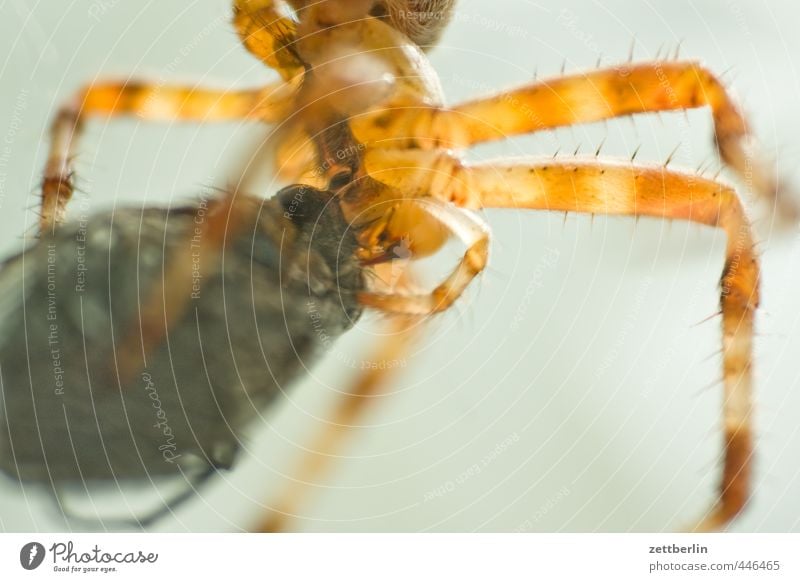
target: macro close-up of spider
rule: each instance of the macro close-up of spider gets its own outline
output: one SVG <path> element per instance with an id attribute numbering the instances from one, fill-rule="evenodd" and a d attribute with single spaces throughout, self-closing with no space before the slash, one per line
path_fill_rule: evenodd
<path id="1" fill-rule="evenodd" d="M 515 2 L 491 7 L 475 0 L 270 0 L 196 1 L 181 7 L 94 0 L 48 11 L 5 5 L 10 46 L 3 74 L 6 145 L 0 155 L 5 259 L 0 267 L 0 468 L 3 472 L 0 523 L 5 531 L 109 530 L 196 531 L 795 531 L 800 529 L 796 370 L 789 355 L 796 346 L 798 180 L 790 173 L 797 150 L 795 40 L 779 32 L 797 10 L 720 2 L 681 2 L 669 7 Z"/>

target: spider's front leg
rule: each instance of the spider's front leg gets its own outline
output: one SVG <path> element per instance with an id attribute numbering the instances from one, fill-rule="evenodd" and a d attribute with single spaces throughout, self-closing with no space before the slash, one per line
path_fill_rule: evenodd
<path id="1" fill-rule="evenodd" d="M 373 178 L 412 195 L 428 195 L 469 208 L 507 208 L 635 216 L 650 216 L 686 220 L 722 229 L 727 235 L 726 258 L 721 279 L 722 350 L 724 387 L 723 424 L 725 448 L 723 472 L 716 505 L 692 528 L 699 531 L 715 530 L 724 526 L 744 508 L 749 495 L 753 449 L 752 434 L 752 352 L 754 318 L 759 299 L 759 268 L 749 224 L 738 196 L 730 187 L 715 181 L 661 167 L 634 166 L 627 162 L 612 163 L 593 160 L 548 160 L 532 163 L 486 163 L 468 166 L 448 152 L 414 150 L 392 151 L 371 150 L 365 157 L 366 168 Z"/>
<path id="2" fill-rule="evenodd" d="M 92 117 L 114 117 L 135 116 L 148 121 L 190 121 L 198 123 L 250 119 L 271 122 L 277 121 L 288 112 L 293 100 L 296 87 L 289 83 L 279 83 L 252 90 L 220 90 L 129 81 L 98 83 L 87 87 L 61 108 L 54 119 L 51 129 L 51 144 L 41 188 L 40 231 L 52 230 L 63 220 L 67 204 L 73 195 L 72 160 L 75 154 L 76 142 L 86 119 Z"/>
<path id="3" fill-rule="evenodd" d="M 711 109 L 715 126 L 715 137 L 721 157 L 756 195 L 778 206 L 781 215 L 792 220 L 798 218 L 798 202 L 781 193 L 775 169 L 764 157 L 746 121 L 721 81 L 709 70 L 694 62 L 670 62 L 658 61 L 603 69 L 536 82 L 491 96 L 470 101 L 450 107 L 416 107 L 364 116 L 353 125 L 357 137 L 364 142 L 387 148 L 417 147 L 425 149 L 440 147 L 460 148 L 522 134 L 636 114 L 690 109 L 707 106 Z"/>
<path id="4" fill-rule="evenodd" d="M 456 268 L 445 280 L 428 293 L 410 294 L 363 292 L 357 298 L 362 305 L 391 313 L 413 315 L 426 315 L 441 312 L 449 308 L 461 295 L 474 278 L 484 270 L 488 261 L 489 249 L 489 229 L 485 222 L 472 212 L 464 210 L 436 198 L 420 198 L 402 201 L 400 210 L 388 224 L 390 244 L 404 242 L 412 246 L 409 250 L 412 257 L 416 256 L 415 246 L 426 248 L 426 252 L 438 249 L 446 238 L 453 235 L 468 248 Z M 443 229 L 438 232 L 430 232 L 431 224 L 428 220 L 414 225 L 400 218 L 410 209 L 402 207 L 412 206 L 421 210 L 424 216 L 438 224 Z M 417 244 L 417 240 L 426 242 Z"/>

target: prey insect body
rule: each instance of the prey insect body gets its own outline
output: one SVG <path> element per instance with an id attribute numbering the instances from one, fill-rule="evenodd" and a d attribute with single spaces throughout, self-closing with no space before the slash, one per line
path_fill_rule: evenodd
<path id="1" fill-rule="evenodd" d="M 176 208 L 128 208 L 95 215 L 84 224 L 67 223 L 41 237 L 19 255 L 6 261 L 0 274 L 3 293 L 2 328 L 7 332 L 0 343 L 0 362 L 4 391 L 18 396 L 4 399 L 0 468 L 22 481 L 48 483 L 55 489 L 77 483 L 182 476 L 191 481 L 211 469 L 232 467 L 249 426 L 321 350 L 321 340 L 312 322 L 333 338 L 353 325 L 363 311 L 354 298 L 364 287 L 362 269 L 354 254 L 355 239 L 329 193 L 306 186 L 288 187 L 268 201 L 242 195 L 231 205 L 232 194 Z M 225 245 L 218 247 L 206 243 L 220 223 L 225 226 Z M 147 312 L 156 301 L 158 318 Z"/>

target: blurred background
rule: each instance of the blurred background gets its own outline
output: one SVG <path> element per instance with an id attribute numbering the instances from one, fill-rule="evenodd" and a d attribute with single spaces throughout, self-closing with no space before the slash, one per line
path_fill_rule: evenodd
<path id="1" fill-rule="evenodd" d="M 406 356 L 391 392 L 374 403 L 330 473 L 319 479 L 290 528 L 302 531 L 662 531 L 689 525 L 712 501 L 720 467 L 720 386 L 708 387 L 720 376 L 719 319 L 699 323 L 716 311 L 725 237 L 710 229 L 681 223 L 499 211 L 485 213 L 494 231 L 490 268 L 454 309 L 430 322 L 427 338 Z M 540 78 L 624 62 L 633 44 L 636 61 L 674 53 L 703 62 L 727 80 L 780 171 L 800 187 L 800 154 L 798 6 L 790 2 L 722 0 L 655 2 L 564 0 L 553 2 L 461 0 L 452 23 L 431 57 L 450 103 Z M 98 78 L 145 78 L 161 84 L 182 81 L 220 87 L 251 87 L 277 78 L 241 48 L 230 24 L 230 7 L 225 0 L 156 1 L 80 0 L 56 3 L 0 1 L 0 248 L 4 256 L 18 251 L 35 218 L 30 210 L 47 151 L 46 127 L 58 105 L 86 83 Z M 763 260 L 762 301 L 756 346 L 757 455 L 753 502 L 732 531 L 800 531 L 800 365 L 800 239 L 796 228 L 777 231 L 767 216 L 756 223 Z M 93 211 L 145 198 L 155 204 L 190 199 L 207 186 L 226 185 L 239 154 L 265 134 L 263 129 L 242 124 L 198 125 L 89 121 L 77 163 L 82 202 Z M 237 469 L 216 479 L 201 494 L 153 527 L 165 531 L 228 531 L 248 528 L 287 484 L 293 461 L 323 422 L 335 395 L 367 357 L 378 326 L 368 315 L 253 430 Z M 692 169 L 706 162 L 712 175 L 718 168 L 708 110 L 618 120 L 517 138 L 471 151 L 470 159 L 580 151 L 592 155 L 602 141 L 604 155 L 627 157 L 640 145 L 638 160 L 661 162 L 677 147 L 672 165 Z M 64 530 L 67 526 L 42 491 L 0 479 L 0 531 Z M 266 195 L 278 188 L 265 182 Z"/>

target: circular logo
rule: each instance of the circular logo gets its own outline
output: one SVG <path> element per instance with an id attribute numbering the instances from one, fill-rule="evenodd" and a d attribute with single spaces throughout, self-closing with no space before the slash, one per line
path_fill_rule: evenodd
<path id="1" fill-rule="evenodd" d="M 20 562 L 23 568 L 27 570 L 33 570 L 40 566 L 45 557 L 45 549 L 43 545 L 37 542 L 29 542 L 23 546 L 20 552 Z"/>

